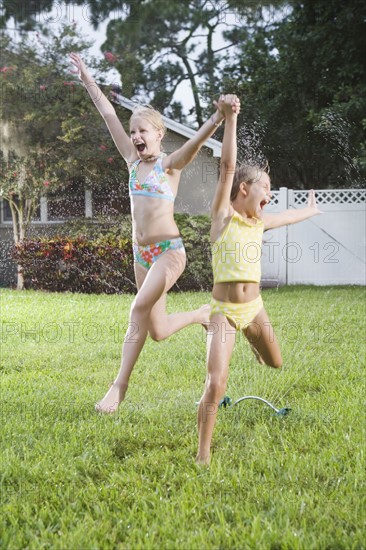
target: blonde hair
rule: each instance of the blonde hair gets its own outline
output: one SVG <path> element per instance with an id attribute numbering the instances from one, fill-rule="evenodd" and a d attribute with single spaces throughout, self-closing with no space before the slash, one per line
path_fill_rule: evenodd
<path id="1" fill-rule="evenodd" d="M 130 125 L 133 118 L 138 116 L 144 118 L 157 130 L 162 132 L 162 136 L 163 138 L 167 131 L 161 115 L 159 111 L 155 110 L 152 106 L 148 105 L 138 105 L 133 108 L 132 114 L 130 118 Z"/>
<path id="2" fill-rule="evenodd" d="M 231 202 L 235 200 L 237 196 L 239 191 L 240 185 L 243 182 L 250 184 L 254 183 L 260 179 L 263 172 L 269 174 L 269 166 L 266 160 L 264 165 L 256 165 L 244 164 L 236 168 L 230 197 Z"/>

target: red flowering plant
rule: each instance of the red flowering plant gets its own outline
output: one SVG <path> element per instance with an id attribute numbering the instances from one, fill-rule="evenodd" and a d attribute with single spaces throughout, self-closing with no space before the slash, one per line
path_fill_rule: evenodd
<path id="1" fill-rule="evenodd" d="M 119 57 L 111 52 L 107 51 L 105 52 L 104 53 L 104 57 L 108 63 L 113 64 L 114 64 L 118 61 Z"/>
<path id="2" fill-rule="evenodd" d="M 112 235 L 107 235 L 97 239 L 90 239 L 84 236 L 70 238 L 58 237 L 51 239 L 26 239 L 16 249 L 14 253 L 15 260 L 25 266 L 25 286 L 28 288 L 52 291 L 63 291 L 89 293 L 130 293 L 135 292 L 133 272 L 133 264 L 132 249 L 130 239 L 118 238 Z"/>
<path id="3" fill-rule="evenodd" d="M 103 124 L 86 91 L 73 73 L 68 57 L 69 51 L 85 51 L 89 46 L 73 26 L 65 26 L 56 36 L 50 29 L 44 39 L 34 39 L 27 32 L 17 42 L 4 32 L 0 37 L 3 67 L 8 69 L 0 72 L 0 83 L 2 87 L 2 99 L 0 111 L 3 126 L 11 128 L 0 145 L 1 170 L 0 191 L 1 197 L 9 202 L 13 220 L 14 240 L 16 244 L 26 238 L 29 225 L 43 197 L 50 193 L 60 196 L 66 192 L 68 182 L 73 181 L 85 188 L 105 188 L 109 194 L 111 185 L 119 186 L 123 180 L 129 181 L 123 159 L 115 151 L 114 145 L 106 130 L 103 136 Z M 18 267 L 18 289 L 23 287 L 23 269 Z M 99 71 L 98 82 L 103 80 Z M 104 60 L 99 65 L 106 64 Z"/>

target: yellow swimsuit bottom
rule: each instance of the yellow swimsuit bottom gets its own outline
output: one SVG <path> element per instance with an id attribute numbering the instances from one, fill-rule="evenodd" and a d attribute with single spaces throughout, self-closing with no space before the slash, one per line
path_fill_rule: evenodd
<path id="1" fill-rule="evenodd" d="M 238 303 L 224 302 L 211 298 L 211 311 L 210 316 L 211 316 L 217 313 L 224 315 L 228 319 L 232 321 L 235 325 L 237 331 L 247 328 L 263 307 L 263 302 L 260 294 L 256 299 L 246 303 Z"/>

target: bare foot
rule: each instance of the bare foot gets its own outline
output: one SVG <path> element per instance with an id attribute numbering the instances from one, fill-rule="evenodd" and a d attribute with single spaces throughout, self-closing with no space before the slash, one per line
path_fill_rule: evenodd
<path id="1" fill-rule="evenodd" d="M 210 304 L 206 304 L 202 306 L 197 310 L 197 322 L 201 324 L 207 331 L 207 328 L 210 323 L 210 316 L 211 308 Z"/>
<path id="2" fill-rule="evenodd" d="M 111 414 L 117 411 L 119 405 L 124 398 L 127 390 L 127 384 L 125 387 L 112 383 L 107 393 L 102 400 L 95 405 L 95 409 L 97 412 Z"/>
<path id="3" fill-rule="evenodd" d="M 195 460 L 195 461 L 197 465 L 204 466 L 209 466 L 210 464 L 210 456 L 206 457 L 201 457 L 198 453 Z"/>
<path id="4" fill-rule="evenodd" d="M 252 344 L 251 347 L 251 348 L 259 364 L 265 365 L 265 362 L 257 350 Z"/>

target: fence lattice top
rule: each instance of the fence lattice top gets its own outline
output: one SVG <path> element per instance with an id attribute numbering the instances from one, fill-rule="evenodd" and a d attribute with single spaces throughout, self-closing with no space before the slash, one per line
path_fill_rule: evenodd
<path id="1" fill-rule="evenodd" d="M 362 189 L 345 189 L 341 190 L 315 190 L 317 204 L 361 204 L 365 203 L 366 197 L 366 190 Z M 293 205 L 304 205 L 307 203 L 308 191 L 304 191 L 293 191 Z"/>
<path id="2" fill-rule="evenodd" d="M 343 189 L 341 190 L 315 190 L 317 203 L 320 204 L 364 204 L 366 201 L 366 189 Z M 289 190 L 284 187 L 277 191 L 272 191 L 272 197 L 270 202 L 270 206 L 275 206 L 279 204 L 284 193 L 288 193 L 289 203 L 293 206 L 306 206 L 309 190 Z"/>
<path id="3" fill-rule="evenodd" d="M 279 203 L 280 195 L 280 191 L 273 191 L 271 192 L 272 196 L 270 201 L 270 205 L 273 206 L 278 205 Z"/>

